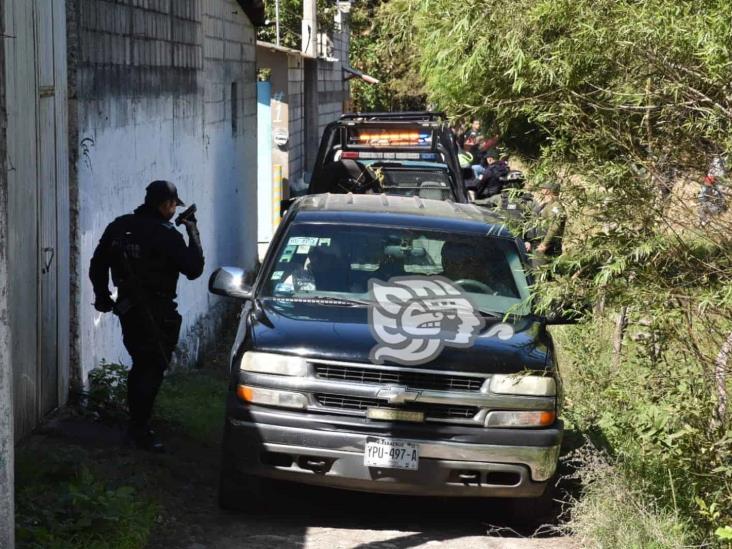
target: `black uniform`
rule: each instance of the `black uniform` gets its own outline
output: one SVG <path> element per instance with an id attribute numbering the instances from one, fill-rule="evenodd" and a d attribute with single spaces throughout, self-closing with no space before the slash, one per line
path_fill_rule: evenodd
<path id="1" fill-rule="evenodd" d="M 104 304 L 112 304 L 109 289 L 109 271 L 111 270 L 113 284 L 119 289 L 114 311 L 120 317 L 124 344 L 132 359 L 132 366 L 128 378 L 128 400 L 132 430 L 146 430 L 154 401 L 163 379 L 163 373 L 169 362 L 178 340 L 181 322 L 175 301 L 179 272 L 193 281 L 203 273 L 204 259 L 198 231 L 194 223 L 187 224 L 189 244 L 170 222 L 163 218 L 156 207 L 143 204 L 131 214 L 118 217 L 105 230 L 91 260 L 89 275 L 92 282 L 98 310 L 105 310 Z"/>
<path id="2" fill-rule="evenodd" d="M 509 166 L 505 161 L 499 160 L 485 167 L 486 169 L 480 180 L 476 193 L 477 198 L 489 197 L 500 193 L 503 189 L 506 181 L 502 180 L 509 172 Z"/>

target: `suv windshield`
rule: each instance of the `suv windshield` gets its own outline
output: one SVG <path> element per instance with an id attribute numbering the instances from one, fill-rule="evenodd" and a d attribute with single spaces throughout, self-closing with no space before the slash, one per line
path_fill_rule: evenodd
<path id="1" fill-rule="evenodd" d="M 277 250 L 275 264 L 264 276 L 260 298 L 294 298 L 303 299 L 334 298 L 353 303 L 369 300 L 369 280 L 376 279 L 385 282 L 394 277 L 413 275 L 440 275 L 452 281 L 462 288 L 484 313 L 528 314 L 529 290 L 525 272 L 514 241 L 503 238 L 429 230 L 376 226 L 297 223 L 291 226 Z"/>

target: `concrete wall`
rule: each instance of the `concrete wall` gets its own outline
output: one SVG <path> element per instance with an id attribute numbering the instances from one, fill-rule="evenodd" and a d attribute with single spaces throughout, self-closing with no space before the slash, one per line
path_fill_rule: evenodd
<path id="1" fill-rule="evenodd" d="M 74 90 L 77 156 L 78 200 L 77 232 L 79 259 L 76 276 L 79 281 L 78 318 L 78 346 L 82 378 L 102 361 L 130 363 L 122 341 L 117 318 L 99 314 L 92 309 L 93 293 L 87 275 L 89 260 L 105 226 L 117 216 L 131 211 L 143 201 L 145 186 L 154 179 L 169 179 L 177 185 L 182 200 L 196 204 L 206 263 L 204 275 L 193 283 L 182 277 L 178 287 L 179 310 L 184 318 L 179 361 L 195 362 L 205 341 L 213 337 L 224 308 L 222 300 L 207 293 L 207 279 L 216 267 L 229 264 L 251 267 L 256 258 L 256 118 L 255 37 L 253 26 L 238 4 L 231 0 L 74 0 L 77 33 L 74 56 L 76 61 Z"/>
<path id="2" fill-rule="evenodd" d="M 8 247 L 7 234 L 8 193 L 6 131 L 7 127 L 5 81 L 4 76 L 0 81 L 0 547 L 14 547 L 14 455 L 12 377 L 12 367 L 10 340 L 10 325 L 8 317 L 8 270 L 7 253 Z M 3 37 L 7 35 L 5 24 L 5 0 L 0 0 L 0 33 Z M 5 73 L 5 37 L 0 42 L 0 75 Z"/>

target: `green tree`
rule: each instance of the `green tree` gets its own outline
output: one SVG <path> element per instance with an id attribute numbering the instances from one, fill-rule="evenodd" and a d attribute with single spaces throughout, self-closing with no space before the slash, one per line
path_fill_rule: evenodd
<path id="1" fill-rule="evenodd" d="M 530 141 L 532 179 L 559 178 L 563 184 L 563 199 L 571 217 L 564 255 L 551 266 L 551 278 L 536 286 L 541 303 L 578 299 L 604 306 L 605 311 L 627 310 L 635 340 L 615 369 L 581 363 L 587 356 L 604 359 L 593 338 L 608 336 L 602 314 L 571 344 L 587 352 L 574 356 L 590 398 L 575 405 L 577 422 L 588 428 L 600 427 L 615 456 L 640 478 L 656 479 L 649 487 L 661 501 L 693 518 L 703 536 L 732 523 L 732 437 L 725 395 L 731 389 L 727 374 L 732 346 L 732 220 L 728 212 L 699 227 L 694 195 L 706 172 L 711 155 L 732 149 L 732 2 L 726 0 L 468 0 L 391 0 L 379 9 L 381 27 L 376 50 L 408 52 L 398 75 L 417 71 L 428 101 L 456 116 L 478 116 L 495 121 L 505 138 L 520 147 Z M 670 180 L 677 184 L 670 196 L 662 196 L 661 187 Z"/>
<path id="2" fill-rule="evenodd" d="M 303 6 L 303 0 L 279 0 L 280 45 L 299 50 L 301 46 Z M 277 10 L 275 0 L 265 2 L 265 10 L 266 18 L 271 23 L 257 29 L 257 39 L 271 43 L 276 43 L 276 20 Z M 317 0 L 318 32 L 332 32 L 334 28 L 334 17 L 336 13 L 335 3 L 327 0 Z"/>

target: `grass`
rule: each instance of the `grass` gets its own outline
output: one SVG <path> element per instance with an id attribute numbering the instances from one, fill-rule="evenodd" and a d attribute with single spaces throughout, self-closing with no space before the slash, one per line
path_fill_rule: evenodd
<path id="1" fill-rule="evenodd" d="M 116 444 L 105 445 L 97 443 L 90 446 L 58 438 L 32 437 L 18 449 L 16 460 L 16 534 L 18 547 L 68 549 L 81 547 L 92 549 L 138 549 L 147 546 L 154 527 L 164 513 L 171 492 L 176 494 L 178 481 L 166 472 L 171 460 L 186 459 L 180 455 L 157 456 L 120 447 Z M 222 373 L 209 371 L 185 371 L 166 376 L 156 403 L 154 423 L 160 425 L 165 437 L 179 437 L 195 443 L 189 446 L 216 447 L 220 442 L 223 424 L 226 380 Z M 82 414 L 91 425 L 99 425 L 101 430 L 118 429 L 118 415 L 123 399 L 112 391 L 103 391 L 98 394 L 110 395 L 108 404 L 95 401 L 95 410 L 113 411 L 109 415 L 101 414 L 102 424 L 93 421 L 99 414 Z M 109 377 L 113 385 L 124 375 L 109 367 Z"/>
<path id="2" fill-rule="evenodd" d="M 227 387 L 227 381 L 219 374 L 204 370 L 176 373 L 166 377 L 156 402 L 155 413 L 157 418 L 169 424 L 175 429 L 200 443 L 210 447 L 220 444 L 225 415 L 225 402 Z"/>
<path id="3" fill-rule="evenodd" d="M 705 375 L 699 363 L 680 354 L 672 347 L 667 350 L 666 360 L 651 363 L 642 344 L 627 338 L 622 364 L 613 366 L 611 346 L 612 326 L 596 321 L 582 326 L 561 328 L 554 332 L 565 389 L 565 421 L 591 441 L 578 465 L 583 488 L 581 495 L 573 504 L 568 529 L 583 541 L 583 545 L 607 548 L 651 548 L 693 546 L 725 546 L 720 531 L 729 524 L 730 483 L 726 480 L 732 471 L 724 456 L 729 446 L 728 437 L 708 431 L 711 389 L 704 385 Z M 715 348 L 706 341 L 705 348 Z"/>
<path id="4" fill-rule="evenodd" d="M 674 549 L 692 545 L 689 525 L 675 513 L 659 507 L 637 487 L 637 482 L 632 482 L 621 470 L 595 461 L 594 465 L 586 464 L 582 474 L 585 487 L 581 499 L 573 502 L 572 519 L 569 525 L 572 535 L 577 538 L 582 547 L 595 547 L 605 549 L 628 549 L 632 548 L 653 549 Z"/>
<path id="5" fill-rule="evenodd" d="M 16 534 L 18 547 L 68 549 L 82 547 L 92 549 L 136 549 L 144 546 L 153 528 L 158 508 L 153 501 L 141 495 L 133 487 L 111 481 L 89 460 L 86 452 L 81 448 L 71 446 L 44 452 L 34 449 L 21 449 L 16 456 Z"/>

